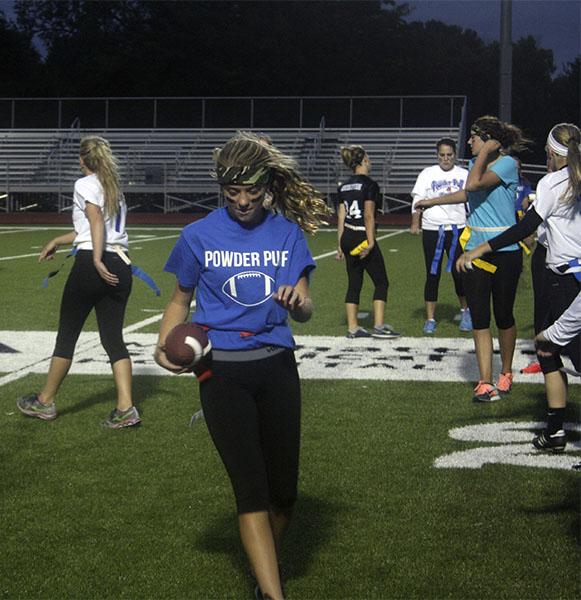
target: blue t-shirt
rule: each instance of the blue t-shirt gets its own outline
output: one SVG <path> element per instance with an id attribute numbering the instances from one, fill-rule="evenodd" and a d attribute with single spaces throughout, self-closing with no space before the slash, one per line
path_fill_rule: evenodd
<path id="1" fill-rule="evenodd" d="M 488 168 L 499 177 L 500 183 L 492 188 L 472 192 L 468 192 L 468 200 L 470 208 L 470 214 L 468 218 L 468 224 L 473 230 L 465 249 L 470 250 L 496 236 L 516 223 L 515 210 L 516 191 L 519 181 L 517 162 L 510 156 L 502 156 Z M 498 251 L 515 251 L 519 249 L 517 243 L 504 248 Z M 468 170 L 472 169 L 475 159 L 471 159 Z"/>
<path id="2" fill-rule="evenodd" d="M 182 287 L 196 288 L 196 309 L 192 320 L 209 328 L 209 336 L 214 348 L 226 350 L 240 350 L 272 345 L 294 348 L 294 342 L 288 323 L 288 311 L 279 306 L 271 297 L 281 285 L 295 285 L 303 273 L 308 275 L 315 265 L 302 231 L 299 226 L 282 216 L 267 212 L 262 222 L 253 227 L 245 227 L 230 216 L 225 207 L 214 211 L 204 218 L 185 227 L 165 266 L 165 271 L 174 273 Z"/>

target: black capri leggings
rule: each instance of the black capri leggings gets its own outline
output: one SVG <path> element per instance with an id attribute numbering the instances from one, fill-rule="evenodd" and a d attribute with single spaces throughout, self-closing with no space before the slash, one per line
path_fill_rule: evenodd
<path id="1" fill-rule="evenodd" d="M 570 305 L 581 289 L 581 283 L 571 274 L 565 274 L 559 275 L 549 269 L 546 268 L 545 279 L 549 304 L 542 330 L 545 329 L 554 323 Z M 581 371 L 581 349 L 580 334 L 575 337 L 564 349 L 562 353 L 568 355 L 577 371 Z M 549 357 L 545 357 L 539 356 L 539 360 L 543 373 L 548 373 L 559 370 L 563 365 L 561 358 L 559 354 L 554 354 Z"/>
<path id="2" fill-rule="evenodd" d="M 534 331 L 536 336 L 542 329 L 549 307 L 549 298 L 547 280 L 546 258 L 547 250 L 543 244 L 537 242 L 536 246 L 531 258 L 531 269 L 533 292 L 534 296 L 533 305 Z"/>
<path id="3" fill-rule="evenodd" d="M 65 285 L 61 302 L 59 327 L 53 356 L 72 360 L 75 347 L 84 324 L 91 310 L 95 308 L 101 342 L 109 357 L 111 363 L 129 357 L 122 333 L 125 311 L 132 286 L 132 275 L 130 266 L 126 265 L 115 252 L 103 252 L 103 261 L 109 271 L 119 276 L 119 283 L 115 286 L 108 285 L 99 275 L 93 264 L 93 254 L 91 250 L 79 250 L 76 255 L 74 264 Z"/>
<path id="4" fill-rule="evenodd" d="M 214 361 L 212 367 L 213 376 L 200 384 L 200 396 L 206 422 L 211 436 L 225 466 L 233 487 L 239 514 L 273 509 L 283 511 L 290 509 L 296 501 L 297 493 L 300 439 L 300 418 L 301 408 L 299 379 L 293 350 L 286 349 L 276 355 L 260 360 L 241 362 Z"/>
<path id="5" fill-rule="evenodd" d="M 352 256 L 348 253 L 367 238 L 364 231 L 356 231 L 346 228 L 341 238 L 340 245 L 345 258 L 348 280 L 348 289 L 345 298 L 345 303 L 359 304 L 364 272 L 368 273 L 375 287 L 373 300 L 379 300 L 386 301 L 389 283 L 383 257 L 378 244 L 376 243 L 369 255 L 362 259 L 357 256 Z"/>
<path id="6" fill-rule="evenodd" d="M 500 329 L 508 329 L 515 324 L 513 311 L 517 288 L 522 266 L 522 254 L 519 250 L 507 252 L 491 252 L 484 255 L 482 259 L 496 266 L 497 270 L 494 274 L 477 267 L 466 272 L 463 280 L 467 303 L 470 309 L 474 329 L 488 329 L 490 325 L 491 312 L 490 307 L 491 296 L 496 325 Z"/>
<path id="7" fill-rule="evenodd" d="M 437 244 L 439 232 L 436 230 L 422 230 L 422 239 L 426 270 L 426 280 L 424 290 L 424 300 L 427 302 L 436 302 L 438 298 L 439 283 L 441 275 L 441 268 L 445 260 L 443 254 L 438 265 L 437 273 L 434 275 L 430 272 Z M 453 278 L 456 296 L 464 297 L 464 290 L 462 274 L 457 271 L 455 267 L 455 262 L 462 253 L 460 244 L 458 241 L 454 255 L 451 274 Z M 445 231 L 444 247 L 449 258 L 452 244 L 453 231 Z M 459 228 L 458 235 L 462 234 L 463 228 Z"/>

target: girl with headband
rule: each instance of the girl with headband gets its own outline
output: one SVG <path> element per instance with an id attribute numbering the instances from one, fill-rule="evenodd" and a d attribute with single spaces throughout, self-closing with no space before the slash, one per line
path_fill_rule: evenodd
<path id="1" fill-rule="evenodd" d="M 185 227 L 167 262 L 165 270 L 176 275 L 176 286 L 161 323 L 155 361 L 175 374 L 184 370 L 169 362 L 164 350 L 164 340 L 173 327 L 188 320 L 194 289 L 196 293 L 196 310 L 192 318 L 207 330 L 212 346 L 212 364 L 203 372 L 197 369 L 202 407 L 209 431 L 228 473 L 235 494 L 241 539 L 257 582 L 256 596 L 280 600 L 283 596 L 278 561 L 280 545 L 289 523 L 297 496 L 300 426 L 300 384 L 293 350 L 294 344 L 287 317 L 303 323 L 311 318 L 313 306 L 309 291 L 309 279 L 315 265 L 302 232 L 314 233 L 329 211 L 321 195 L 299 174 L 295 161 L 253 134 L 241 132 L 214 152 L 215 177 L 225 198 L 226 206 Z M 266 194 L 270 197 L 269 209 L 264 207 Z"/>
<path id="2" fill-rule="evenodd" d="M 567 353 L 577 372 L 581 371 L 581 337 L 577 334 L 572 339 L 562 336 L 563 323 L 571 323 L 571 314 L 577 314 L 578 296 L 581 289 L 581 132 L 575 124 L 561 123 L 554 126 L 549 133 L 546 145 L 549 173 L 540 180 L 537 186 L 535 202 L 518 224 L 499 235 L 476 247 L 458 260 L 458 268 L 465 271 L 471 262 L 486 254 L 515 243 L 529 235 L 541 224 L 545 226 L 547 242 L 546 269 L 546 282 L 548 293 L 548 310 L 543 329 L 549 329 L 553 333 L 561 331 L 560 339 L 567 342 L 563 353 Z M 567 378 L 560 370 L 563 365 L 558 352 L 547 356 L 540 355 L 539 360 L 544 376 L 548 406 L 547 427 L 532 441 L 536 449 L 561 452 L 565 449 L 566 437 L 563 427 L 567 398 Z M 568 319 L 560 321 L 557 328 L 550 328 L 565 312 Z"/>
<path id="3" fill-rule="evenodd" d="M 465 293 L 473 324 L 473 335 L 480 378 L 473 392 L 473 401 L 488 402 L 499 400 L 501 394 L 509 393 L 512 386 L 512 366 L 517 334 L 513 311 L 519 277 L 522 267 L 522 257 L 520 247 L 516 243 L 496 252 L 489 253 L 484 260 L 476 261 L 473 269 L 465 274 L 463 280 Z M 470 161 L 469 173 L 464 190 L 432 199 L 420 200 L 415 207 L 421 209 L 437 205 L 462 203 L 468 201 L 470 209 L 466 228 L 461 239 L 466 251 L 473 248 L 515 224 L 515 198 L 519 180 L 516 160 L 508 153 L 522 149 L 526 143 L 519 129 L 492 116 L 483 116 L 476 120 L 471 129 L 468 143 L 475 158 Z M 501 358 L 501 373 L 493 384 L 493 343 L 490 329 L 491 309 L 491 299 L 498 332 Z"/>

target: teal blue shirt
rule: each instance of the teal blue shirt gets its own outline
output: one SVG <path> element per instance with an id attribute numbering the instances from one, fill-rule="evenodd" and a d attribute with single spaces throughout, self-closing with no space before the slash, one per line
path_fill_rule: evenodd
<path id="1" fill-rule="evenodd" d="M 471 236 L 466 246 L 467 251 L 498 235 L 516 223 L 515 210 L 515 202 L 519 180 L 517 164 L 511 156 L 502 156 L 487 169 L 499 176 L 500 183 L 492 188 L 467 193 L 470 210 L 468 224 L 472 230 Z M 498 251 L 515 251 L 519 249 L 518 244 L 513 244 Z M 469 171 L 473 168 L 475 158 L 469 162 Z"/>

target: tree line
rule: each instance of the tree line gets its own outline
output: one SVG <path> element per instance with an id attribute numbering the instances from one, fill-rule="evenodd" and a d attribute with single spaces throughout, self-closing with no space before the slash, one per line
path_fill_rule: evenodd
<path id="1" fill-rule="evenodd" d="M 131 0 L 99 2 L 84 0 L 15 0 L 15 19 L 9 20 L 0 13 L 0 31 L 4 42 L 0 48 L 0 69 L 5 97 L 28 96 L 206 96 L 397 95 L 420 94 L 467 95 L 470 120 L 482 114 L 497 114 L 499 89 L 499 43 L 485 43 L 476 31 L 434 21 L 406 23 L 411 8 L 394 0 L 372 1 L 294 1 L 290 2 L 234 1 L 159 1 Z M 542 161 L 545 135 L 552 124 L 561 121 L 580 122 L 580 57 L 566 66 L 562 74 L 556 77 L 553 51 L 541 47 L 533 37 L 525 37 L 513 42 L 513 119 L 536 142 L 525 162 Z"/>

